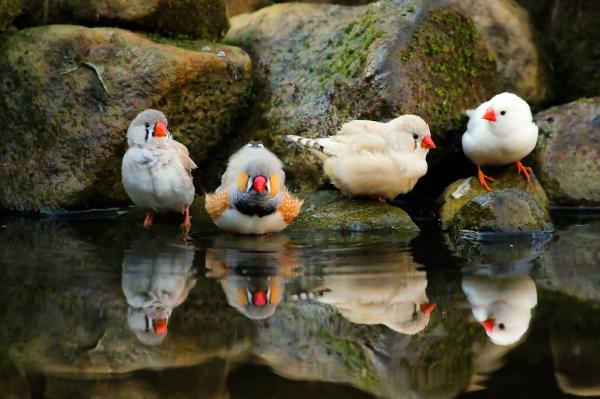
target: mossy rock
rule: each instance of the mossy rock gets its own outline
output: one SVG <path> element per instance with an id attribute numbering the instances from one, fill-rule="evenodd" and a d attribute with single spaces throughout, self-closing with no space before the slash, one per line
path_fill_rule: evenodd
<path id="1" fill-rule="evenodd" d="M 161 109 L 165 114 L 175 138 L 187 146 L 193 159 L 198 163 L 212 158 L 209 153 L 231 131 L 234 120 L 245 106 L 250 83 L 250 59 L 242 50 L 229 46 L 221 46 L 223 54 L 212 51 L 192 51 L 154 42 L 142 36 L 120 29 L 51 25 L 22 30 L 5 38 L 0 44 L 0 123 L 15 132 L 0 143 L 0 153 L 4 154 L 0 171 L 0 208 L 23 211 L 79 208 L 124 203 L 127 199 L 121 184 L 121 160 L 126 149 L 126 133 L 129 123 L 138 113 L 147 108 Z"/>
<path id="2" fill-rule="evenodd" d="M 0 33 L 2 33 L 21 12 L 24 0 L 0 0 Z"/>
<path id="3" fill-rule="evenodd" d="M 548 209 L 548 200 L 546 194 L 533 173 L 529 173 L 532 181 L 528 182 L 511 168 L 498 175 L 490 175 L 497 181 L 492 184 L 494 192 L 488 192 L 479 183 L 476 177 L 472 177 L 456 181 L 446 188 L 440 199 L 441 203 L 440 215 L 443 230 L 450 230 L 455 235 L 462 230 L 481 232 L 503 232 L 507 233 L 526 232 L 541 232 L 553 230 Z"/>
<path id="4" fill-rule="evenodd" d="M 448 155 L 458 150 L 459 137 L 464 121 L 463 111 L 489 98 L 496 92 L 496 66 L 493 57 L 481 39 L 472 20 L 456 8 L 420 0 L 381 0 L 366 6 L 349 6 L 296 3 L 278 4 L 232 18 L 232 27 L 225 38 L 237 43 L 252 56 L 257 84 L 256 103 L 246 129 L 246 139 L 253 137 L 261 139 L 290 166 L 287 176 L 291 185 L 306 191 L 314 190 L 324 179 L 319 163 L 305 151 L 285 141 L 283 134 L 298 134 L 314 137 L 334 134 L 340 125 L 352 119 L 387 120 L 406 113 L 418 114 L 429 123 L 439 149 L 437 157 Z"/>
<path id="5" fill-rule="evenodd" d="M 534 118 L 539 127 L 540 132 L 537 146 L 533 153 L 534 167 L 552 202 L 559 205 L 568 206 L 600 206 L 600 96 L 589 99 L 584 99 L 548 109 L 536 114 Z"/>
<path id="6" fill-rule="evenodd" d="M 20 19 L 21 25 L 32 26 L 55 24 L 79 24 L 91 26 L 111 26 L 129 28 L 175 36 L 180 35 L 196 38 L 202 38 L 210 40 L 220 40 L 229 27 L 224 0 L 204 0 L 200 1 L 178 0 L 23 0 L 24 12 Z"/>

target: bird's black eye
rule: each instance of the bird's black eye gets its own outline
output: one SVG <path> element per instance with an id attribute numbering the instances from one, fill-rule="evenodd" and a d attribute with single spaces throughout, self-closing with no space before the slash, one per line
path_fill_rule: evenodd
<path id="1" fill-rule="evenodd" d="M 500 330 L 504 330 L 505 329 L 505 325 L 502 323 L 500 323 L 499 326 Z"/>
<path id="2" fill-rule="evenodd" d="M 418 139 L 418 135 L 416 133 L 412 133 L 414 134 L 412 135 L 415 140 Z"/>
<path id="3" fill-rule="evenodd" d="M 505 115 L 506 113 L 506 111 L 501 111 L 500 113 L 501 115 Z"/>
<path id="4" fill-rule="evenodd" d="M 146 122 L 145 125 L 146 128 L 149 128 L 150 125 L 149 122 Z"/>

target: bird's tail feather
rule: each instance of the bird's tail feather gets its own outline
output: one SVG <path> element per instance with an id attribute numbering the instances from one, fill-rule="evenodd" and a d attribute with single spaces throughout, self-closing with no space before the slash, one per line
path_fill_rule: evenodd
<path id="1" fill-rule="evenodd" d="M 318 139 L 313 139 L 299 136 L 295 135 L 285 135 L 287 140 L 298 144 L 306 148 L 312 153 L 318 157 L 319 159 L 324 160 L 328 158 L 328 155 L 324 153 L 324 148 L 319 144 Z"/>

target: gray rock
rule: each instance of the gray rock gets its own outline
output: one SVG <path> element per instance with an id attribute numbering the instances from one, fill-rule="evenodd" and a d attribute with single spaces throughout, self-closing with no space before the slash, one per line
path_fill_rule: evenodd
<path id="1" fill-rule="evenodd" d="M 600 97 L 581 100 L 548 109 L 536 114 L 534 118 L 540 129 L 540 133 L 537 146 L 533 153 L 534 167 L 552 202 L 561 205 L 573 206 L 600 205 Z"/>
<path id="2" fill-rule="evenodd" d="M 283 139 L 283 133 L 316 136 L 332 135 L 340 124 L 355 118 L 381 120 L 390 119 L 400 114 L 417 113 L 430 124 L 436 144 L 446 155 L 458 151 L 458 135 L 446 133 L 462 125 L 464 110 L 492 96 L 496 91 L 496 67 L 493 57 L 479 36 L 473 22 L 462 12 L 454 8 L 419 0 L 382 0 L 366 6 L 353 7 L 323 4 L 289 3 L 270 6 L 253 13 L 235 16 L 226 38 L 234 41 L 251 54 L 259 90 L 256 106 L 246 130 L 248 136 L 260 138 L 289 165 L 289 181 L 304 190 L 314 190 L 324 178 L 319 165 L 311 156 Z"/>
<path id="3" fill-rule="evenodd" d="M 192 158 L 198 163 L 208 159 L 210 152 L 229 131 L 233 120 L 244 106 L 250 83 L 250 59 L 244 52 L 234 47 L 218 46 L 226 52 L 226 57 L 218 57 L 215 52 L 198 52 L 155 43 L 142 36 L 118 29 L 100 28 L 91 29 L 76 26 L 53 25 L 23 30 L 6 38 L 0 45 L 0 123 L 12 132 L 0 144 L 1 161 L 0 176 L 0 208 L 21 211 L 93 206 L 128 200 L 121 184 L 120 170 L 122 157 L 126 149 L 126 130 L 132 118 L 143 109 L 156 108 L 164 111 L 176 139 L 188 146 Z"/>

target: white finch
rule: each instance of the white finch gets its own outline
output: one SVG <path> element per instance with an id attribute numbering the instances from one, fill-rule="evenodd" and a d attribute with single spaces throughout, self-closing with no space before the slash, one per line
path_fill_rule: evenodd
<path id="1" fill-rule="evenodd" d="M 183 226 L 187 232 L 191 226 L 189 209 L 193 201 L 195 192 L 191 171 L 197 167 L 189 156 L 187 148 L 182 144 L 173 139 L 167 127 L 167 119 L 163 113 L 156 110 L 148 109 L 137 115 L 128 128 L 127 136 L 129 148 L 124 156 L 122 164 L 122 182 L 127 193 L 134 204 L 141 208 L 149 209 L 144 222 L 144 228 L 152 225 L 153 213 L 179 212 L 186 213 Z"/>
<path id="2" fill-rule="evenodd" d="M 501 345 L 510 345 L 517 342 L 527 331 L 531 318 L 531 309 L 537 305 L 537 294 L 535 284 L 529 275 L 524 274 L 516 277 L 502 278 L 496 278 L 485 276 L 464 276 L 462 283 L 462 288 L 472 308 L 472 312 L 476 320 L 480 322 L 486 333 L 494 344 Z"/>
<path id="3" fill-rule="evenodd" d="M 282 162 L 259 141 L 252 141 L 230 157 L 227 168 L 222 177 L 221 185 L 216 189 L 215 193 L 207 194 L 205 206 L 206 210 L 216 225 L 226 231 L 243 234 L 262 234 L 281 231 L 288 226 L 299 213 L 303 201 L 290 194 L 285 187 L 285 176 Z"/>
<path id="4" fill-rule="evenodd" d="M 529 182 L 531 168 L 523 165 L 520 160 L 529 154 L 535 147 L 538 135 L 538 127 L 533 121 L 529 105 L 517 95 L 505 92 L 495 96 L 490 100 L 480 105 L 474 110 L 465 111 L 470 118 L 466 130 L 462 137 L 462 145 L 465 155 L 478 166 L 478 176 L 480 183 L 489 191 L 493 191 L 485 180 L 494 181 L 491 177 L 485 175 L 481 169 L 481 165 L 503 165 L 516 162 L 518 173 L 523 173 Z"/>
<path id="5" fill-rule="evenodd" d="M 427 171 L 426 155 L 430 149 L 436 149 L 428 125 L 423 119 L 415 115 L 403 115 L 386 123 L 364 120 L 355 120 L 344 124 L 335 136 L 312 139 L 291 135 L 287 135 L 288 139 L 305 147 L 323 161 L 324 172 L 341 192 L 348 196 L 367 196 L 383 201 L 411 191 L 417 182 Z"/>

